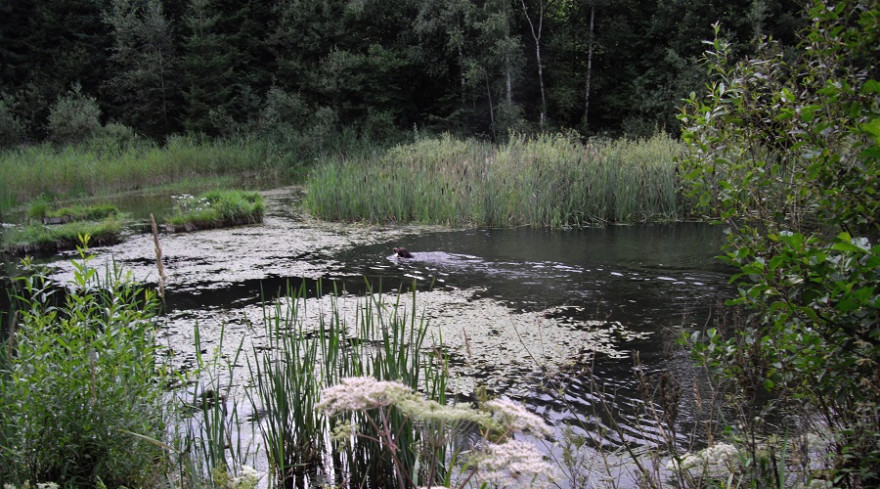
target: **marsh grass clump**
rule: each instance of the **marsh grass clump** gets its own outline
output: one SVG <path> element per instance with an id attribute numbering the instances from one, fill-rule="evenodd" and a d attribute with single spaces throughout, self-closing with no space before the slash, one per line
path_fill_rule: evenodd
<path id="1" fill-rule="evenodd" d="M 370 294 L 356 304 L 354 314 L 346 315 L 335 294 L 329 295 L 329 310 L 309 311 L 305 285 L 289 291 L 284 305 L 279 302 L 265 309 L 267 348 L 254 352 L 254 361 L 248 365 L 253 386 L 248 395 L 255 409 L 266 413 L 258 425 L 274 479 L 284 485 L 303 480 L 315 471 L 340 472 L 355 485 L 368 481 L 373 487 L 392 487 L 396 483 L 389 454 L 378 447 L 367 445 L 328 445 L 329 433 L 341 427 L 318 409 L 322 390 L 352 376 L 366 376 L 376 380 L 394 380 L 409 389 L 422 391 L 433 402 L 445 404 L 447 374 L 443 360 L 425 351 L 427 324 L 414 307 L 401 307 L 400 296 L 387 298 L 381 294 Z M 423 459 L 419 455 L 422 446 L 445 453 L 445 446 L 436 446 L 426 434 L 417 430 L 398 412 L 387 421 L 394 427 L 396 442 L 401 449 L 396 458 L 407 470 L 418 471 Z M 435 467 L 435 474 L 442 473 L 441 467 Z"/>
<path id="2" fill-rule="evenodd" d="M 0 479 L 5 483 L 22 485 L 29 481 L 51 481 L 63 483 L 65 487 L 94 487 L 99 483 L 109 487 L 148 487 L 162 471 L 156 466 L 163 456 L 162 448 L 146 439 L 163 440 L 165 428 L 162 374 L 157 370 L 153 320 L 159 306 L 153 293 L 134 284 L 129 275 L 116 268 L 101 272 L 91 266 L 85 237 L 75 262 L 74 278 L 67 291 L 52 284 L 45 273 L 29 261 L 24 261 L 25 274 L 16 284 L 16 313 L 2 345 L 0 381 L 0 450 L 4 463 L 0 465 Z"/>
<path id="3" fill-rule="evenodd" d="M 215 190 L 204 193 L 197 197 L 185 195 L 176 198 L 175 212 L 169 219 L 170 229 L 176 232 L 225 227 L 262 222 L 264 210 L 264 199 L 259 193 L 234 190 Z"/>
<path id="4" fill-rule="evenodd" d="M 109 204 L 83 205 L 77 205 L 52 209 L 51 204 L 44 199 L 37 199 L 28 208 L 27 214 L 28 218 L 42 221 L 43 223 L 54 224 L 59 224 L 74 221 L 95 221 L 115 216 L 119 214 L 119 210 L 115 205 Z"/>
<path id="5" fill-rule="evenodd" d="M 19 226 L 7 227 L 2 234 L 2 251 L 10 255 L 43 254 L 50 254 L 62 250 L 75 249 L 80 241 L 80 237 L 87 235 L 91 237 L 91 243 L 98 245 L 107 245 L 119 242 L 123 227 L 123 221 L 118 215 L 114 214 L 99 221 L 88 221 L 76 220 L 57 225 L 46 225 L 39 223 L 30 223 Z"/>
<path id="6" fill-rule="evenodd" d="M 680 144 L 664 133 L 645 140 L 596 141 L 584 143 L 569 135 L 511 136 L 507 142 L 498 146 L 474 140 L 456 140 L 449 136 L 421 140 L 387 150 L 359 154 L 344 160 L 328 158 L 311 172 L 306 203 L 309 210 L 322 218 L 338 220 L 364 220 L 374 222 L 416 222 L 497 226 L 563 227 L 593 225 L 607 222 L 624 223 L 673 220 L 686 214 L 688 203 L 677 193 L 676 160 L 681 150 Z"/>
<path id="7" fill-rule="evenodd" d="M 192 138 L 172 137 L 164 147 L 143 140 L 133 144 L 120 144 L 94 139 L 82 144 L 58 147 L 47 144 L 8 149 L 0 153 L 0 210 L 20 205 L 42 195 L 62 197 L 78 197 L 110 194 L 169 184 L 186 180 L 232 176 L 259 184 L 272 184 L 287 180 L 290 174 L 297 173 L 300 163 L 288 161 L 281 149 L 261 141 L 198 141 Z"/>

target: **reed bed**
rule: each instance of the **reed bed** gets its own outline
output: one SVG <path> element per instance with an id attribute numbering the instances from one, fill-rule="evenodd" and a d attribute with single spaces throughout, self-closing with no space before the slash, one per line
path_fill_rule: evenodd
<path id="1" fill-rule="evenodd" d="M 53 197 L 72 197 L 100 195 L 168 184 L 182 180 L 225 175 L 256 175 L 260 180 L 272 183 L 285 179 L 288 166 L 283 157 L 270 145 L 258 142 L 215 141 L 203 142 L 179 137 L 170 139 L 165 147 L 148 144 L 119 148 L 96 147 L 87 145 L 56 148 L 48 144 L 4 151 L 0 157 L 0 210 L 10 208 L 30 201 L 40 196 Z"/>
<path id="2" fill-rule="evenodd" d="M 457 140 L 447 136 L 419 141 L 387 150 L 361 154 L 344 159 L 325 159 L 310 173 L 306 206 L 318 217 L 336 220 L 384 222 L 414 222 L 503 227 L 524 226 L 557 228 L 600 224 L 675 220 L 687 213 L 689 204 L 677 191 L 677 158 L 682 148 L 679 142 L 663 133 L 649 139 L 582 142 L 567 135 L 516 136 L 499 146 L 473 140 Z"/>

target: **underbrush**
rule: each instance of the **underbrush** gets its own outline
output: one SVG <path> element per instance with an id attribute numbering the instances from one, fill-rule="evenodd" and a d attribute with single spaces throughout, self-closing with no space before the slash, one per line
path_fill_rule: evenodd
<path id="1" fill-rule="evenodd" d="M 584 143 L 565 135 L 526 137 L 513 135 L 508 142 L 498 146 L 474 140 L 459 140 L 448 137 L 425 139 L 385 151 L 362 153 L 343 159 L 328 159 L 317 165 L 308 177 L 307 208 L 318 217 L 335 220 L 362 220 L 374 222 L 425 222 L 458 225 L 560 227 L 593 225 L 606 222 L 625 223 L 674 220 L 688 213 L 689 205 L 677 192 L 677 158 L 683 146 L 667 135 L 661 134 L 645 140 L 595 141 Z"/>
<path id="2" fill-rule="evenodd" d="M 159 310 L 155 294 L 132 283 L 129 277 L 119 269 L 107 270 L 103 275 L 91 266 L 85 248 L 80 248 L 80 258 L 74 261 L 75 273 L 69 290 L 62 290 L 48 280 L 44 271 L 25 260 L 26 275 L 17 281 L 15 305 L 0 357 L 0 449 L 4 463 L 0 465 L 0 479 L 9 484 L 23 484 L 27 482 L 58 482 L 67 487 L 85 487 L 100 482 L 108 487 L 154 485 L 159 474 L 152 462 L 163 457 L 162 449 L 147 439 L 161 439 L 165 430 L 163 373 L 157 370 L 153 319 Z"/>

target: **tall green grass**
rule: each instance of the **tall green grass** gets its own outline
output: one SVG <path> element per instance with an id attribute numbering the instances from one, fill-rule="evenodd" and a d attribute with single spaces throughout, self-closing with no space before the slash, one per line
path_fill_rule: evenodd
<path id="1" fill-rule="evenodd" d="M 394 380 L 426 393 L 429 399 L 445 404 L 446 371 L 443 359 L 424 354 L 427 325 L 417 314 L 414 301 L 411 307 L 402 307 L 399 295 L 396 300 L 388 301 L 379 294 L 371 294 L 357 304 L 353 315 L 344 315 L 334 293 L 331 297 L 329 310 L 309 315 L 305 286 L 289 291 L 287 304 L 277 303 L 265 310 L 264 322 L 268 347 L 254 352 L 255 361 L 249 364 L 253 387 L 249 395 L 255 411 L 263 412 L 260 429 L 274 480 L 286 487 L 302 481 L 318 469 L 332 470 L 323 465 L 328 458 L 337 471 L 342 469 L 355 486 L 367 481 L 374 487 L 394 487 L 393 464 L 387 451 L 373 444 L 359 443 L 329 444 L 329 433 L 333 430 L 332 421 L 317 409 L 322 389 L 338 384 L 343 378 L 361 376 Z M 392 423 L 401 451 L 402 464 L 414 474 L 426 468 L 419 465 L 425 445 L 422 435 L 404 416 L 394 412 Z M 374 435 L 365 419 L 356 415 L 350 421 Z M 443 461 L 445 447 L 433 447 Z"/>
<path id="2" fill-rule="evenodd" d="M 300 163 L 294 163 L 277 148 L 266 142 L 256 141 L 222 141 L 200 142 L 188 138 L 174 137 L 163 147 L 145 143 L 121 148 L 99 147 L 92 145 L 69 146 L 59 149 L 47 144 L 4 151 L 0 156 L 0 209 L 12 207 L 32 200 L 40 196 L 65 197 L 99 195 L 167 184 L 187 179 L 225 175 L 248 175 L 260 181 L 272 183 L 286 181 Z"/>
<path id="3" fill-rule="evenodd" d="M 677 158 L 682 148 L 679 142 L 662 133 L 649 139 L 583 142 L 565 135 L 515 136 L 500 147 L 475 140 L 457 140 L 447 136 L 419 141 L 387 150 L 360 154 L 344 159 L 326 159 L 310 173 L 307 207 L 314 214 L 325 219 L 382 222 L 416 222 L 497 226 L 568 227 L 610 222 L 625 223 L 674 220 L 687 212 L 688 205 L 677 192 Z"/>

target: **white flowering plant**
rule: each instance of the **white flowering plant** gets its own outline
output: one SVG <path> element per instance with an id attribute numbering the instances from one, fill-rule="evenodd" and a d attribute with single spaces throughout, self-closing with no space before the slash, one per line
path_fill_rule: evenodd
<path id="1" fill-rule="evenodd" d="M 419 487 L 418 480 L 422 476 L 421 487 L 443 486 L 454 487 L 499 487 L 536 488 L 549 487 L 556 479 L 555 469 L 532 443 L 514 439 L 517 433 L 529 433 L 536 436 L 548 436 L 552 429 L 540 418 L 520 404 L 503 398 L 486 402 L 478 408 L 458 405 L 444 405 L 426 398 L 400 382 L 376 380 L 370 377 L 343 378 L 341 383 L 323 390 L 318 408 L 339 421 L 334 432 L 335 439 L 348 443 L 359 440 L 378 444 L 390 455 L 397 484 L 401 487 Z M 404 416 L 413 428 L 421 430 L 423 443 L 429 448 L 436 448 L 438 444 L 450 444 L 456 427 L 468 424 L 478 427 L 483 438 L 464 454 L 460 477 L 456 478 L 440 472 L 446 461 L 436 459 L 445 451 L 425 450 L 418 464 L 410 465 L 403 462 L 405 448 L 399 445 L 400 436 L 392 427 L 391 419 L 395 416 Z M 361 419 L 370 428 L 364 429 L 350 422 Z M 418 472 L 413 467 L 429 467 Z M 344 420 L 337 419 L 347 414 L 348 418 Z"/>

